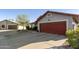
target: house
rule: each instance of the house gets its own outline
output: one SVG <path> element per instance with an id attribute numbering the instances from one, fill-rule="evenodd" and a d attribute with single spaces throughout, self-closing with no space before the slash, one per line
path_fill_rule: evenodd
<path id="1" fill-rule="evenodd" d="M 36 23 L 38 27 L 38 31 L 40 32 L 44 32 L 49 33 L 61 35 L 65 35 L 66 30 L 71 29 L 75 29 L 76 25 L 79 21 L 79 19 L 78 21 L 79 15 L 75 14 L 72 14 L 60 12 L 48 11 L 46 12 L 42 15 L 36 20 Z"/>
<path id="2" fill-rule="evenodd" d="M 17 24 L 14 22 L 7 20 L 2 20 L 4 21 L 0 21 L 0 30 L 6 30 L 13 29 L 17 29 Z"/>

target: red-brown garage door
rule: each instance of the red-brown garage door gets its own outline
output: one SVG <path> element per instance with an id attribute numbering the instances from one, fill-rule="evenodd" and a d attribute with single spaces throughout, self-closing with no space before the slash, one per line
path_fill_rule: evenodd
<path id="1" fill-rule="evenodd" d="M 40 26 L 40 31 L 43 32 L 55 34 L 65 35 L 66 29 L 66 21 L 61 21 L 63 22 L 57 22 L 45 23 L 41 23 Z"/>

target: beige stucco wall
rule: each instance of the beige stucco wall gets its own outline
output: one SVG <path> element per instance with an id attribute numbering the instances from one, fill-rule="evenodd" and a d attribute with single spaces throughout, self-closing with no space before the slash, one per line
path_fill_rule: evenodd
<path id="1" fill-rule="evenodd" d="M 65 21 L 66 21 L 67 24 L 66 25 L 67 29 L 66 30 L 70 28 L 72 29 L 73 27 L 72 23 L 73 21 L 72 16 L 63 15 L 57 14 L 53 14 L 49 16 L 47 15 L 39 21 L 38 22 L 37 27 L 38 25 L 38 30 L 40 30 L 39 26 L 40 28 L 39 24 L 42 23 L 54 22 Z M 49 19 L 49 20 L 48 21 L 48 19 Z"/>
<path id="2" fill-rule="evenodd" d="M 18 25 L 17 28 L 19 30 L 24 30 L 22 29 L 26 30 L 26 26 L 22 27 L 24 26 Z"/>

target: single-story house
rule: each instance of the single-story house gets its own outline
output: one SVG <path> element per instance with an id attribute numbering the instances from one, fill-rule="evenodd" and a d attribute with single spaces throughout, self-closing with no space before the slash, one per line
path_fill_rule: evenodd
<path id="1" fill-rule="evenodd" d="M 4 21 L 0 21 L 0 30 L 6 30 L 13 29 L 17 29 L 17 23 L 7 20 L 2 20 Z"/>
<path id="2" fill-rule="evenodd" d="M 48 11 L 46 12 L 42 15 L 36 20 L 36 24 L 38 28 L 38 31 L 41 32 L 51 33 L 54 34 L 65 35 L 66 30 L 71 29 L 75 29 L 76 25 L 79 21 L 79 19 L 78 21 L 79 15 L 77 14 L 72 14 L 60 12 Z"/>

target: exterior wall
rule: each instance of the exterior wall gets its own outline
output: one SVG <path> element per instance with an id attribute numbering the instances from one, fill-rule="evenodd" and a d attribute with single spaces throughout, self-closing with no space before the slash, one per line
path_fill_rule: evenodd
<path id="1" fill-rule="evenodd" d="M 26 26 L 23 27 L 23 26 L 18 25 L 17 28 L 18 26 L 18 30 L 24 30 L 22 29 L 26 30 Z"/>
<path id="2" fill-rule="evenodd" d="M 18 25 L 12 22 L 6 21 L 1 21 L 0 24 L 0 29 L 3 30 L 7 30 L 8 29 L 8 25 Z M 2 28 L 2 25 L 6 26 L 4 27 L 6 28 Z"/>
<path id="3" fill-rule="evenodd" d="M 76 30 L 77 26 L 78 25 L 74 22 L 71 24 L 74 26 L 74 30 Z"/>
<path id="4" fill-rule="evenodd" d="M 1 23 L 0 21 L 0 29 L 2 30 L 5 29 L 3 30 L 7 29 L 7 27 L 6 22 L 2 21 Z M 2 25 L 5 25 L 5 28 L 2 28 Z"/>
<path id="5" fill-rule="evenodd" d="M 40 28 L 39 24 L 42 23 L 54 22 L 65 21 L 66 21 L 67 25 L 66 24 L 67 29 L 66 30 L 70 28 L 72 29 L 73 27 L 72 23 L 73 21 L 72 16 L 69 16 L 57 14 L 52 14 L 49 16 L 48 17 L 48 13 L 46 16 L 39 21 L 38 22 L 37 27 L 38 25 L 38 29 L 40 32 L 40 30 L 39 26 Z"/>

